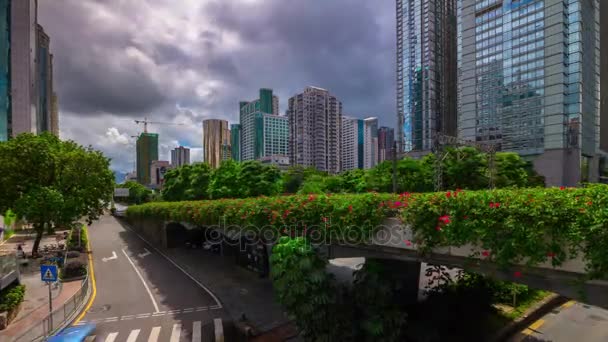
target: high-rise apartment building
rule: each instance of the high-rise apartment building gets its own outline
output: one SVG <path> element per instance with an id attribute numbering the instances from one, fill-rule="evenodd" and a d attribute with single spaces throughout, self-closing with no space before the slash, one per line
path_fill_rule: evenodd
<path id="1" fill-rule="evenodd" d="M 378 119 L 375 117 L 371 117 L 363 120 L 364 122 L 364 168 L 368 169 L 372 168 L 377 165 L 378 161 Z"/>
<path id="2" fill-rule="evenodd" d="M 150 173 L 152 161 L 158 160 L 158 134 L 154 133 L 148 133 L 144 132 L 137 138 L 136 148 L 137 180 L 140 184 L 147 185 L 151 184 L 151 173 Z"/>
<path id="3" fill-rule="evenodd" d="M 342 120 L 341 147 L 341 171 L 346 171 L 356 169 L 363 169 L 364 165 L 364 121 L 360 119 L 344 116 Z"/>
<path id="4" fill-rule="evenodd" d="M 600 26 L 600 44 L 601 50 L 600 54 L 601 58 L 600 75 L 600 100 L 600 150 L 604 153 L 608 153 L 608 22 L 604 21 Z M 604 1 L 600 3 L 600 18 L 608 18 L 608 1 Z"/>
<path id="5" fill-rule="evenodd" d="M 290 98 L 288 106 L 289 130 L 289 153 L 291 165 L 313 166 L 319 170 L 335 174 L 340 172 L 341 156 L 341 139 L 342 103 L 325 89 L 314 87 L 307 87 L 303 92 Z"/>
<path id="6" fill-rule="evenodd" d="M 10 21 L 10 55 L 11 71 L 10 84 L 11 90 L 10 94 L 11 100 L 11 126 L 12 136 L 25 132 L 38 133 L 38 124 L 37 120 L 38 106 L 36 65 L 37 47 L 37 0 L 11 0 L 10 5 L 11 16 Z"/>
<path id="7" fill-rule="evenodd" d="M 561 1 L 539 0 L 516 1 L 508 0 L 462 0 L 462 46 L 460 66 L 462 74 L 460 99 L 459 134 L 463 139 L 496 144 L 500 150 L 516 152 L 534 161 L 535 169 L 545 177 L 547 185 L 575 186 L 580 181 L 597 181 L 600 124 L 599 109 L 599 0 L 575 0 Z"/>
<path id="8" fill-rule="evenodd" d="M 53 93 L 51 100 L 51 121 L 50 119 L 51 127 L 51 131 L 55 136 L 59 136 L 59 115 L 58 98 L 56 93 Z"/>
<path id="9" fill-rule="evenodd" d="M 181 167 L 181 166 L 190 164 L 190 149 L 182 146 L 180 146 L 170 151 L 172 152 L 171 153 L 171 165 L 174 167 Z"/>
<path id="10" fill-rule="evenodd" d="M 387 127 L 380 127 L 378 130 L 378 163 L 382 162 L 386 160 L 393 160 L 394 135 L 394 129 Z"/>
<path id="11" fill-rule="evenodd" d="M 216 119 L 203 120 L 203 138 L 204 160 L 207 163 L 213 168 L 219 167 L 222 161 L 229 158 L 230 154 L 230 146 L 231 142 L 230 131 L 228 121 Z"/>
<path id="12" fill-rule="evenodd" d="M 36 69 L 36 94 L 38 101 L 37 105 L 36 124 L 36 132 L 51 131 L 52 97 L 53 92 L 52 85 L 52 55 L 50 52 L 50 38 L 45 32 L 42 26 L 38 24 L 36 27 L 36 44 L 37 48 Z"/>
<path id="13" fill-rule="evenodd" d="M 426 151 L 432 149 L 436 133 L 457 135 L 457 77 L 456 0 L 396 0 L 397 24 L 397 93 L 398 143 L 400 151 Z"/>
<path id="14" fill-rule="evenodd" d="M 239 102 L 240 112 L 240 123 L 238 127 L 232 126 L 240 132 L 239 160 L 243 161 L 252 160 L 259 160 L 265 157 L 278 156 L 286 156 L 288 148 L 288 121 L 286 116 L 279 115 L 279 102 L 278 97 L 273 95 L 273 90 L 264 88 L 259 90 L 259 99 L 248 102 L 244 101 Z"/>
<path id="15" fill-rule="evenodd" d="M 236 161 L 240 161 L 241 159 L 241 125 L 239 124 L 231 124 L 231 155 L 232 159 Z"/>
<path id="16" fill-rule="evenodd" d="M 11 0 L 0 0 L 0 141 L 6 141 L 12 134 L 11 95 L 11 34 Z"/>

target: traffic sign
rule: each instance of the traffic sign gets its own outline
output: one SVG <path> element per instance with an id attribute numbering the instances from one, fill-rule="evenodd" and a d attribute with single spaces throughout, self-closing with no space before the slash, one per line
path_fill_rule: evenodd
<path id="1" fill-rule="evenodd" d="M 57 281 L 58 275 L 57 265 L 41 265 L 41 280 L 47 282 L 53 282 Z"/>

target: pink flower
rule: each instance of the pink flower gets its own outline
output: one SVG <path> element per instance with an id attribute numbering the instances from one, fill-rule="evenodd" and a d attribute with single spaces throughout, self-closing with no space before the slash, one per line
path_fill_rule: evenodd
<path id="1" fill-rule="evenodd" d="M 519 271 L 515 271 L 513 275 L 514 275 L 515 278 L 520 278 L 522 275 L 523 274 Z"/>
<path id="2" fill-rule="evenodd" d="M 412 243 L 410 242 L 412 241 L 406 240 L 405 239 L 405 243 L 407 246 L 411 246 Z"/>
<path id="3" fill-rule="evenodd" d="M 437 228 L 434 228 L 438 231 L 441 231 L 443 229 L 439 226 L 439 225 L 435 227 Z"/>
<path id="4" fill-rule="evenodd" d="M 450 222 L 450 217 L 448 215 L 444 215 L 440 217 L 439 216 L 439 221 L 443 223 L 444 224 L 449 224 Z"/>
<path id="5" fill-rule="evenodd" d="M 490 254 L 491 253 L 487 250 L 483 250 L 481 254 L 485 257 L 488 257 Z"/>
<path id="6" fill-rule="evenodd" d="M 399 201 L 395 201 L 394 203 L 394 207 L 399 207 L 403 204 Z"/>

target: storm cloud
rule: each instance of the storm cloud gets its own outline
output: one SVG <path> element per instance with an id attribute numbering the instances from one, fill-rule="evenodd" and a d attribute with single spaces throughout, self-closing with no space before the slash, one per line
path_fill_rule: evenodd
<path id="1" fill-rule="evenodd" d="M 310 84 L 328 89 L 342 100 L 345 114 L 357 117 L 378 116 L 382 125 L 395 126 L 395 6 L 393 0 L 370 1 L 366 0 L 186 0 L 116 0 L 94 1 L 68 0 L 41 0 L 39 4 L 39 21 L 50 36 L 55 68 L 55 87 L 59 97 L 61 137 L 99 148 L 113 158 L 113 167 L 123 172 L 131 170 L 134 157 L 134 136 L 142 129 L 132 121 L 145 117 L 155 121 L 179 123 L 184 125 L 151 125 L 148 130 L 160 133 L 161 158 L 168 158 L 168 150 L 182 141 L 200 148 L 202 119 L 220 118 L 238 122 L 238 101 L 256 98 L 258 88 L 271 87 L 280 98 L 281 112 L 285 111 L 288 98 Z"/>

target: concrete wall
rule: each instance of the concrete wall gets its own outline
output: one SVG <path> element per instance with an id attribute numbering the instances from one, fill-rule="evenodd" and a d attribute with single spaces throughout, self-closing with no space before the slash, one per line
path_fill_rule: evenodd
<path id="1" fill-rule="evenodd" d="M 167 248 L 167 235 L 166 230 L 165 223 L 166 222 L 152 219 L 141 219 L 139 218 L 135 219 L 129 218 L 127 221 L 133 229 L 144 237 L 148 241 L 154 244 L 163 248 Z"/>

